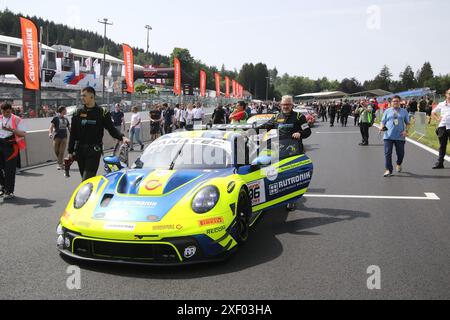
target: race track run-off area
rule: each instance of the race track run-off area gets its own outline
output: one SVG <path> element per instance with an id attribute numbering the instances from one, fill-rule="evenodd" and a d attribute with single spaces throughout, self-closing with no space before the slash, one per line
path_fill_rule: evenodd
<path id="1" fill-rule="evenodd" d="M 306 140 L 307 153 L 314 162 L 315 171 L 309 192 L 298 204 L 297 211 L 289 213 L 282 209 L 266 212 L 252 229 L 248 243 L 227 262 L 192 266 L 163 268 L 124 266 L 79 262 L 60 257 L 56 248 L 56 227 L 71 195 L 81 180 L 74 166 L 71 179 L 67 179 L 52 165 L 26 171 L 17 177 L 16 200 L 10 203 L 0 203 L 0 299 L 218 299 L 411 299 L 450 299 L 450 169 L 435 171 L 431 169 L 436 160 L 436 156 L 408 142 L 403 172 L 390 178 L 383 178 L 384 166 L 383 141 L 378 138 L 376 128 L 371 129 L 370 147 L 360 147 L 361 138 L 357 127 L 340 128 L 319 123 L 310 139 Z M 71 264 L 80 267 L 80 288 L 67 286 L 71 273 Z M 139 153 L 132 153 L 134 160 Z"/>

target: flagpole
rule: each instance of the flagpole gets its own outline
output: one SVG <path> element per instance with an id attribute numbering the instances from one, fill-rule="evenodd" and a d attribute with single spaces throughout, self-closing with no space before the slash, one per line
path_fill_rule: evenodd
<path id="1" fill-rule="evenodd" d="M 105 92 L 106 68 L 106 35 L 107 27 L 108 25 L 112 26 L 114 24 L 107 21 L 109 21 L 108 18 L 104 18 L 103 21 L 98 21 L 99 23 L 104 24 L 104 34 L 103 59 L 103 69 L 102 67 L 103 73 L 103 94 L 102 98 L 104 104 L 105 102 Z"/>
<path id="2" fill-rule="evenodd" d="M 43 32 L 43 28 L 44 27 L 40 26 L 39 39 L 39 55 L 38 53 L 39 61 L 39 67 L 41 71 L 41 72 L 37 74 L 40 74 L 39 85 L 39 89 L 38 93 L 36 97 L 37 101 L 36 106 L 41 105 L 42 103 L 41 99 L 41 95 L 42 81 L 44 72 L 42 66 L 42 55 L 41 57 L 42 49 L 42 44 Z"/>

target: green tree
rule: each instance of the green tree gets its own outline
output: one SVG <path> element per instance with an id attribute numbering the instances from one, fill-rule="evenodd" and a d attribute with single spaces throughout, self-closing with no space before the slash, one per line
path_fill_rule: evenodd
<path id="1" fill-rule="evenodd" d="M 363 88 L 361 84 L 357 79 L 353 78 L 350 79 L 346 78 L 342 80 L 342 81 L 339 85 L 338 90 L 346 93 L 351 94 L 357 93 L 363 91 Z"/>
<path id="2" fill-rule="evenodd" d="M 434 72 L 430 63 L 428 62 L 426 62 L 421 69 L 421 70 L 418 71 L 417 76 L 417 80 L 419 87 L 424 87 L 426 82 L 433 79 L 434 77 Z"/>
<path id="3" fill-rule="evenodd" d="M 239 73 L 238 79 L 235 79 L 242 85 L 243 85 L 246 90 L 250 92 L 256 97 L 255 86 L 255 66 L 251 63 L 247 63 L 242 66 L 242 67 Z"/>
<path id="4" fill-rule="evenodd" d="M 371 89 L 380 89 L 384 90 L 389 91 L 390 87 L 390 84 L 392 80 L 392 74 L 389 68 L 386 64 L 375 78 L 373 84 L 375 87 Z"/>
<path id="5" fill-rule="evenodd" d="M 415 77 L 414 71 L 413 71 L 411 66 L 408 65 L 402 73 L 400 73 L 400 82 L 401 88 L 400 86 L 400 91 L 407 90 L 415 88 L 415 87 L 417 83 Z"/>

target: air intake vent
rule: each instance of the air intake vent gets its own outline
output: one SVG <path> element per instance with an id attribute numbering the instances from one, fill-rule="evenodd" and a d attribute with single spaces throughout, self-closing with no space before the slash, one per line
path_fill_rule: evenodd
<path id="1" fill-rule="evenodd" d="M 103 199 L 101 203 L 101 207 L 104 208 L 108 207 L 111 201 L 114 196 L 115 195 L 107 194 L 103 197 Z"/>

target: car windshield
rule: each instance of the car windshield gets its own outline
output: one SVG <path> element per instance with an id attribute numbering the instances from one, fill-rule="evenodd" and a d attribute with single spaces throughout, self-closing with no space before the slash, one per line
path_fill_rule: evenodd
<path id="1" fill-rule="evenodd" d="M 160 139 L 156 141 L 147 148 L 140 160 L 138 167 L 158 169 L 170 169 L 174 170 L 185 169 L 222 169 L 232 167 L 232 160 L 231 143 L 225 141 L 214 139 L 209 139 L 195 138 L 193 139 Z"/>

